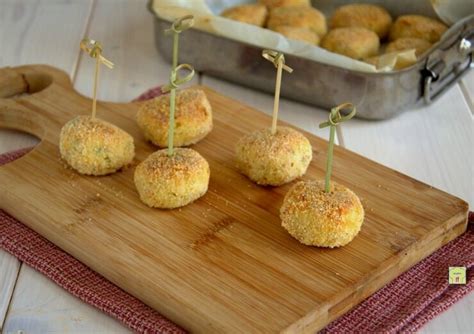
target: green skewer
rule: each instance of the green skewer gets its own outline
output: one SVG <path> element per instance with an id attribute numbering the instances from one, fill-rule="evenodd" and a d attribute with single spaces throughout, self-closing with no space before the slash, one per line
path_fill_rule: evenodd
<path id="1" fill-rule="evenodd" d="M 330 192 L 330 180 L 332 172 L 333 155 L 335 135 L 337 125 L 352 118 L 356 113 L 356 108 L 350 103 L 345 103 L 331 109 L 329 116 L 329 120 L 320 124 L 319 123 L 319 128 L 324 128 L 330 126 L 329 146 L 328 149 L 326 170 L 325 181 L 325 192 Z M 351 109 L 350 113 L 346 115 L 342 116 L 340 112 L 343 109 Z"/>
<path id="2" fill-rule="evenodd" d="M 175 111 L 176 89 L 179 85 L 191 80 L 194 74 L 194 70 L 191 65 L 185 64 L 178 65 L 179 38 L 179 34 L 185 30 L 189 29 L 194 23 L 194 18 L 191 14 L 186 16 L 176 19 L 170 29 L 165 30 L 165 34 L 173 33 L 172 68 L 171 66 L 170 80 L 169 84 L 162 88 L 163 93 L 170 91 L 170 104 L 169 119 L 168 142 L 168 156 L 172 156 L 174 152 L 174 140 L 175 118 Z M 183 78 L 179 78 L 178 75 L 179 70 L 186 68 L 192 72 Z"/>

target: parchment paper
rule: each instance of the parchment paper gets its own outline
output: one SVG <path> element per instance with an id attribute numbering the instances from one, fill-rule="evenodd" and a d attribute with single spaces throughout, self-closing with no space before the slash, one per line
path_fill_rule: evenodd
<path id="1" fill-rule="evenodd" d="M 416 62 L 415 52 L 392 53 L 383 57 L 382 62 L 378 62 L 378 69 L 373 65 L 330 52 L 317 46 L 295 40 L 289 39 L 280 34 L 267 29 L 243 23 L 218 16 L 225 9 L 240 4 L 254 2 L 246 0 L 154 0 L 153 9 L 159 17 L 171 21 L 179 17 L 190 14 L 194 15 L 195 19 L 194 28 L 235 40 L 253 45 L 263 49 L 271 49 L 307 59 L 347 69 L 368 72 L 385 72 L 393 70 L 398 61 L 399 54 L 403 57 L 403 63 L 408 64 Z"/>

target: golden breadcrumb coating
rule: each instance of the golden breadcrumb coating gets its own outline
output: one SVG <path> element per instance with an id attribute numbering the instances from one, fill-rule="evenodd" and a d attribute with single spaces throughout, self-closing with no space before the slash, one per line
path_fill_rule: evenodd
<path id="1" fill-rule="evenodd" d="M 388 44 L 385 50 L 385 53 L 389 53 L 399 51 L 403 51 L 413 49 L 415 49 L 416 55 L 418 56 L 422 54 L 429 49 L 432 45 L 431 43 L 423 39 L 417 38 L 410 38 L 400 38 L 393 41 Z"/>
<path id="2" fill-rule="evenodd" d="M 271 10 L 267 24 L 268 28 L 272 30 L 279 26 L 289 26 L 294 27 L 307 28 L 315 32 L 320 37 L 324 36 L 327 31 L 326 20 L 324 15 L 316 9 L 311 7 L 299 6 L 295 7 L 280 7 Z"/>
<path id="3" fill-rule="evenodd" d="M 70 166 L 82 174 L 91 175 L 104 175 L 112 173 L 132 162 L 134 155 L 134 145 L 133 138 L 126 132 L 114 125 L 98 118 L 93 119 L 89 116 L 78 116 L 65 124 L 61 130 L 59 147 L 61 156 Z"/>
<path id="4" fill-rule="evenodd" d="M 357 195 L 347 188 L 332 181 L 330 191 L 326 194 L 324 181 L 300 181 L 291 188 L 286 195 L 282 206 L 280 210 L 280 217 L 282 221 L 282 226 L 295 238 L 303 244 L 329 248 L 344 246 L 354 239 L 359 232 L 364 219 L 364 209 Z"/>
<path id="5" fill-rule="evenodd" d="M 277 8 L 279 7 L 300 6 L 305 6 L 310 8 L 311 4 L 310 0 L 259 0 L 259 3 L 264 5 L 269 9 Z"/>
<path id="6" fill-rule="evenodd" d="M 403 16 L 399 16 L 395 21 L 390 30 L 389 39 L 392 41 L 400 38 L 409 37 L 424 39 L 431 43 L 436 43 L 440 39 L 444 32 L 448 29 L 446 25 L 435 19 L 419 15 L 405 15 Z"/>
<path id="7" fill-rule="evenodd" d="M 272 134 L 270 129 L 264 129 L 255 131 L 241 138 L 236 145 L 236 152 L 237 166 L 242 173 L 258 184 L 277 186 L 287 183 L 305 174 L 308 166 L 312 159 L 312 148 L 310 143 L 304 135 L 294 129 L 286 127 L 278 127 L 276 134 Z"/>
<path id="8" fill-rule="evenodd" d="M 157 150 L 135 168 L 134 181 L 141 200 L 150 207 L 170 209 L 184 206 L 194 201 L 202 196 L 207 192 L 210 175 L 210 170 L 208 162 L 195 150 L 188 148 L 175 148 L 172 157 L 168 156 L 168 149 Z"/>
<path id="9" fill-rule="evenodd" d="M 323 39 L 321 45 L 324 48 L 332 52 L 340 54 L 358 60 L 367 58 L 378 54 L 380 43 L 377 34 L 365 28 L 337 28 L 330 31 Z"/>
<path id="10" fill-rule="evenodd" d="M 196 89 L 185 89 L 176 91 L 175 123 L 174 142 L 174 146 L 187 146 L 198 142 L 211 132 L 213 126 L 212 117 L 212 108 L 203 90 Z M 139 109 L 137 115 L 137 123 L 142 130 L 146 139 L 160 147 L 168 147 L 169 111 L 170 96 L 166 94 L 145 102 Z"/>
<path id="11" fill-rule="evenodd" d="M 278 26 L 274 27 L 274 31 L 279 33 L 290 39 L 300 40 L 314 45 L 318 45 L 320 41 L 319 36 L 313 31 L 307 28 L 294 27 L 288 26 Z"/>
<path id="12" fill-rule="evenodd" d="M 264 27 L 268 13 L 267 9 L 264 5 L 260 4 L 244 4 L 227 9 L 222 12 L 221 16 L 234 20 L 249 24 Z"/>
<path id="13" fill-rule="evenodd" d="M 337 8 L 330 21 L 330 29 L 348 27 L 361 27 L 375 32 L 380 38 L 384 38 L 388 34 L 392 21 L 390 14 L 383 8 L 377 5 L 365 4 L 349 4 Z"/>

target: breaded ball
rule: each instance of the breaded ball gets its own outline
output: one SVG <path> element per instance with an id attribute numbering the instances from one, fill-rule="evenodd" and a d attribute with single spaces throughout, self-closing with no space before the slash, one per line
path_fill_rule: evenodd
<path id="1" fill-rule="evenodd" d="M 202 196 L 207 192 L 210 175 L 210 170 L 208 162 L 195 150 L 188 148 L 175 148 L 173 156 L 168 156 L 168 149 L 163 149 L 155 152 L 137 166 L 135 170 L 134 179 L 135 185 L 142 201 L 148 206 L 157 208 L 170 209 L 184 206 L 194 201 Z"/>
<path id="2" fill-rule="evenodd" d="M 330 51 L 358 60 L 377 55 L 379 50 L 380 44 L 377 34 L 365 28 L 338 28 L 330 31 L 323 39 L 321 45 L 324 48 Z"/>
<path id="3" fill-rule="evenodd" d="M 274 31 L 279 33 L 290 39 L 300 40 L 306 42 L 310 44 L 317 45 L 319 44 L 320 40 L 319 36 L 313 31 L 307 28 L 294 27 L 288 26 L 278 26 L 274 28 Z"/>
<path id="4" fill-rule="evenodd" d="M 415 49 L 416 55 L 418 56 L 422 54 L 429 49 L 432 45 L 431 43 L 423 39 L 417 38 L 399 38 L 394 41 L 389 43 L 385 49 L 385 53 L 389 53 L 399 51 L 403 51 L 411 49 Z"/>
<path id="5" fill-rule="evenodd" d="M 91 175 L 104 175 L 112 173 L 118 170 L 124 166 L 131 163 L 134 157 L 134 142 L 131 135 L 114 125 L 98 118 L 93 118 L 89 116 L 78 116 L 65 124 L 61 130 L 59 147 L 61 156 L 70 166 L 82 174 Z"/>
<path id="6" fill-rule="evenodd" d="M 258 130 L 247 135 L 240 139 L 236 146 L 236 154 L 237 166 L 242 173 L 258 184 L 277 186 L 287 183 L 305 174 L 308 166 L 312 159 L 312 148 L 310 143 L 304 135 L 294 129 L 286 127 L 278 127 L 276 133 L 272 134 L 270 129 L 266 129 Z"/>
<path id="7" fill-rule="evenodd" d="M 390 30 L 389 39 L 392 41 L 401 38 L 407 37 L 420 38 L 426 40 L 431 43 L 435 43 L 440 39 L 444 32 L 448 29 L 446 25 L 435 19 L 419 15 L 406 15 L 402 16 L 399 16 L 395 21 Z"/>
<path id="8" fill-rule="evenodd" d="M 211 132 L 213 126 L 212 117 L 212 109 L 204 91 L 197 89 L 184 89 L 176 92 L 174 146 L 187 146 L 198 142 Z M 169 113 L 170 99 L 169 94 L 165 94 L 146 102 L 139 108 L 137 115 L 137 123 L 142 130 L 146 139 L 160 147 L 167 147 L 168 143 Z"/>
<path id="9" fill-rule="evenodd" d="M 249 24 L 258 26 L 263 27 L 265 24 L 268 12 L 267 7 L 261 4 L 243 4 L 245 5 L 236 6 L 228 9 L 222 12 L 221 16 L 234 20 Z"/>
<path id="10" fill-rule="evenodd" d="M 377 5 L 365 4 L 350 4 L 339 7 L 334 13 L 330 21 L 330 29 L 348 27 L 361 27 L 375 32 L 380 38 L 384 38 L 388 34 L 392 21 L 390 14 L 383 8 Z"/>
<path id="11" fill-rule="evenodd" d="M 259 3 L 264 5 L 269 9 L 277 8 L 279 7 L 300 6 L 305 6 L 310 8 L 311 4 L 310 0 L 259 0 Z"/>
<path id="12" fill-rule="evenodd" d="M 281 7 L 271 10 L 267 24 L 268 28 L 272 30 L 279 26 L 287 26 L 303 28 L 307 28 L 315 32 L 320 37 L 324 36 L 327 31 L 326 20 L 324 15 L 316 9 L 311 7 L 298 6 L 296 7 Z"/>
<path id="13" fill-rule="evenodd" d="M 300 181 L 291 188 L 286 195 L 282 206 L 280 210 L 280 217 L 282 221 L 282 226 L 295 238 L 300 242 L 306 245 L 332 248 L 346 245 L 353 240 L 360 230 L 362 224 L 364 219 L 364 209 L 357 195 L 349 189 L 332 181 L 330 191 L 326 194 L 324 181 Z"/>

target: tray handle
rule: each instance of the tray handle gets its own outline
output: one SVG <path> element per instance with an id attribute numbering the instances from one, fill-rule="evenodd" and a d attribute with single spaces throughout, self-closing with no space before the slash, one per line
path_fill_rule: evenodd
<path id="1" fill-rule="evenodd" d="M 462 34 L 451 46 L 444 50 L 441 56 L 436 56 L 434 60 L 429 59 L 425 68 L 421 71 L 422 79 L 422 91 L 424 102 L 429 105 L 440 93 L 459 80 L 463 75 L 467 73 L 470 68 L 474 68 L 473 56 L 474 48 L 474 28 Z M 433 90 L 433 83 L 439 81 L 438 87 Z"/>

